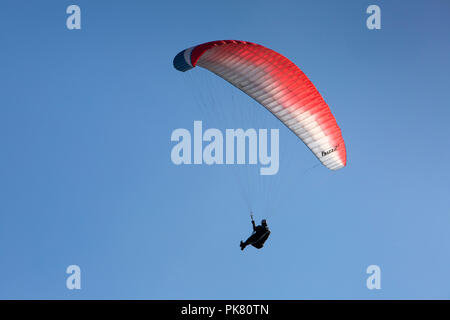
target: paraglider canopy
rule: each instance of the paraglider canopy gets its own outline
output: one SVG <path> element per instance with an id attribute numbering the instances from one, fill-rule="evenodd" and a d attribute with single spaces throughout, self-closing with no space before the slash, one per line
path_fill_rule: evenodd
<path id="1" fill-rule="evenodd" d="M 346 150 L 341 131 L 329 107 L 313 84 L 295 64 L 279 53 L 260 45 L 250 42 L 234 40 L 222 40 L 209 42 L 183 50 L 174 57 L 173 64 L 177 70 L 185 72 L 197 66 L 205 68 L 226 80 L 258 102 L 267 109 L 297 135 L 326 167 L 332 170 L 337 170 L 346 166 Z"/>

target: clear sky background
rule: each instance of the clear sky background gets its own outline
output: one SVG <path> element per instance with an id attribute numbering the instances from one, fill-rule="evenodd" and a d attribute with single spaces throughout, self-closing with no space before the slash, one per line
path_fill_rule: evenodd
<path id="1" fill-rule="evenodd" d="M 448 165 L 450 158 L 450 1 L 437 1 L 21 1 L 1 1 L 0 16 L 0 298 L 57 299 L 351 299 L 450 298 L 450 176 Z M 198 67 L 184 76 L 172 67 L 172 58 L 182 49 L 217 39 L 238 39 L 259 43 L 280 52 L 299 66 L 314 83 L 330 106 L 342 130 L 348 153 L 348 167 L 334 173 L 324 168 L 300 140 L 257 104 L 236 92 L 240 106 L 252 111 L 266 128 L 280 128 L 281 160 L 280 174 L 260 184 L 268 187 L 264 193 L 257 182 L 246 181 L 254 196 L 255 219 L 267 218 L 272 234 L 262 251 L 250 247 L 241 253 L 238 242 L 251 234 L 248 210 L 230 166 L 176 166 L 170 161 L 171 133 L 175 128 L 192 128 L 194 120 L 203 120 L 205 127 L 224 128 L 230 124 L 199 108 L 196 89 L 214 92 L 194 81 L 214 78 Z M 66 7 L 72 3 L 82 7 L 82 30 L 69 31 L 66 27 Z M 66 268 L 73 263 L 82 269 L 82 289 L 70 291 L 65 286 Z M 378 4 L 382 11 L 382 30 L 371 31 L 366 28 L 366 9 L 371 4 Z M 366 267 L 372 264 L 382 267 L 381 291 L 366 289 Z M 228 107 L 231 87 L 219 78 L 217 96 Z M 230 106 L 230 115 L 240 121 L 236 107 Z M 255 127 L 254 121 L 235 126 Z"/>

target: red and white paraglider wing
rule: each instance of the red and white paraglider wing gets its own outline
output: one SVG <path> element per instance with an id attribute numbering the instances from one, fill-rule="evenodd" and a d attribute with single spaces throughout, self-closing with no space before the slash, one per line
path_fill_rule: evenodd
<path id="1" fill-rule="evenodd" d="M 272 50 L 260 45 L 248 42 L 231 40 L 224 40 L 205 43 L 182 51 L 174 58 L 174 68 L 184 72 L 196 66 L 204 67 L 226 80 L 256 100 L 273 114 L 298 136 L 327 168 L 334 170 L 340 169 L 346 165 L 346 150 L 340 129 L 330 109 L 313 84 L 297 66 L 284 56 Z"/>

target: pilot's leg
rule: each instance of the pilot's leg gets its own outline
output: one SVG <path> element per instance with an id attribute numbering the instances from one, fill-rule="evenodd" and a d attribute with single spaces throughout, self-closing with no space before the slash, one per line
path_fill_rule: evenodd
<path id="1" fill-rule="evenodd" d="M 259 237 L 255 234 L 252 235 L 244 242 L 241 241 L 240 246 L 241 246 L 241 250 L 245 250 L 243 249 L 248 245 L 253 244 L 258 238 Z"/>

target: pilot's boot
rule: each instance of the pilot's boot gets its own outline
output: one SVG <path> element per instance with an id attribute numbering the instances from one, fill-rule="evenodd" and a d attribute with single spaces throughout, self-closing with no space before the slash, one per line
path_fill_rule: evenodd
<path id="1" fill-rule="evenodd" d="M 241 250 L 244 250 L 245 246 L 246 246 L 244 242 L 242 241 L 240 241 L 240 246 Z"/>

